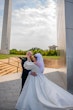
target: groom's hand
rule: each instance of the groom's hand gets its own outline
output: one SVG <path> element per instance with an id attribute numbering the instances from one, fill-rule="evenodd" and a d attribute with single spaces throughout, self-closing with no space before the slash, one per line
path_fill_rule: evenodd
<path id="1" fill-rule="evenodd" d="M 32 76 L 36 76 L 38 75 L 34 72 L 32 72 L 31 74 Z"/>

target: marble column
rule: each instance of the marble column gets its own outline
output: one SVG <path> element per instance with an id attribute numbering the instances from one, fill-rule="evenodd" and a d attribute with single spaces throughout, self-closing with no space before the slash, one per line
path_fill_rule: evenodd
<path id="1" fill-rule="evenodd" d="M 61 56 L 66 56 L 66 60 L 67 74 L 67 90 L 72 93 L 73 93 L 73 11 L 72 13 L 73 7 L 73 0 L 57 0 L 57 5 L 58 9 L 57 7 L 58 11 L 58 24 L 57 22 L 58 29 L 57 27 L 58 31 L 58 44 L 61 54 L 62 52 Z"/>
<path id="2" fill-rule="evenodd" d="M 60 61 L 62 68 L 60 69 L 61 71 L 59 72 L 63 72 L 61 73 L 65 74 L 66 77 L 65 84 L 67 90 L 67 72 L 66 59 L 66 35 L 65 22 L 65 4 L 64 0 L 57 0 L 57 36 L 58 46 L 58 50 L 60 50 L 59 55 L 60 53 Z"/>
<path id="3" fill-rule="evenodd" d="M 3 21 L 3 25 L 2 34 L 1 45 L 1 49 L 0 53 L 5 54 L 9 54 L 10 43 L 10 39 L 11 27 L 11 19 L 12 5 L 12 0 L 5 0 L 4 12 Z"/>
<path id="4" fill-rule="evenodd" d="M 73 0 L 65 0 L 65 14 L 66 28 L 66 54 L 67 68 L 67 87 L 69 92 L 73 93 Z"/>

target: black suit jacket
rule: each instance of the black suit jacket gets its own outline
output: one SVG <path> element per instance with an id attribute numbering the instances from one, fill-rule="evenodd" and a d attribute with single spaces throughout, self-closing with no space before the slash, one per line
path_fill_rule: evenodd
<path id="1" fill-rule="evenodd" d="M 21 78 L 25 80 L 26 80 L 26 76 L 27 77 L 30 70 L 26 70 L 24 67 L 24 64 L 26 60 L 27 62 L 27 58 L 25 57 L 21 57 L 23 58 L 19 57 L 21 60 L 22 71 L 22 75 Z"/>

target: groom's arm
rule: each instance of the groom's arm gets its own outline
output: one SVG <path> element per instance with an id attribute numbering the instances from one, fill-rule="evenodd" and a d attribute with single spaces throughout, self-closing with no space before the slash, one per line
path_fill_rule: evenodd
<path id="1" fill-rule="evenodd" d="M 25 61 L 27 61 L 27 58 L 25 57 L 18 57 L 21 61 L 21 65 L 23 69 L 24 67 L 23 66 Z"/>
<path id="2" fill-rule="evenodd" d="M 36 76 L 38 75 L 34 72 L 32 72 L 31 74 L 32 76 Z"/>

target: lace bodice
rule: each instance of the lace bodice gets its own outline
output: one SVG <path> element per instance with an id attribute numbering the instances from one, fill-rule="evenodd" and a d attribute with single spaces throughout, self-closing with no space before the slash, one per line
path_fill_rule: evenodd
<path id="1" fill-rule="evenodd" d="M 32 62 L 26 61 L 24 64 L 24 68 L 28 69 L 26 70 L 31 70 L 31 72 L 36 72 L 36 74 L 41 73 L 41 71 L 39 67 L 35 64 Z"/>

